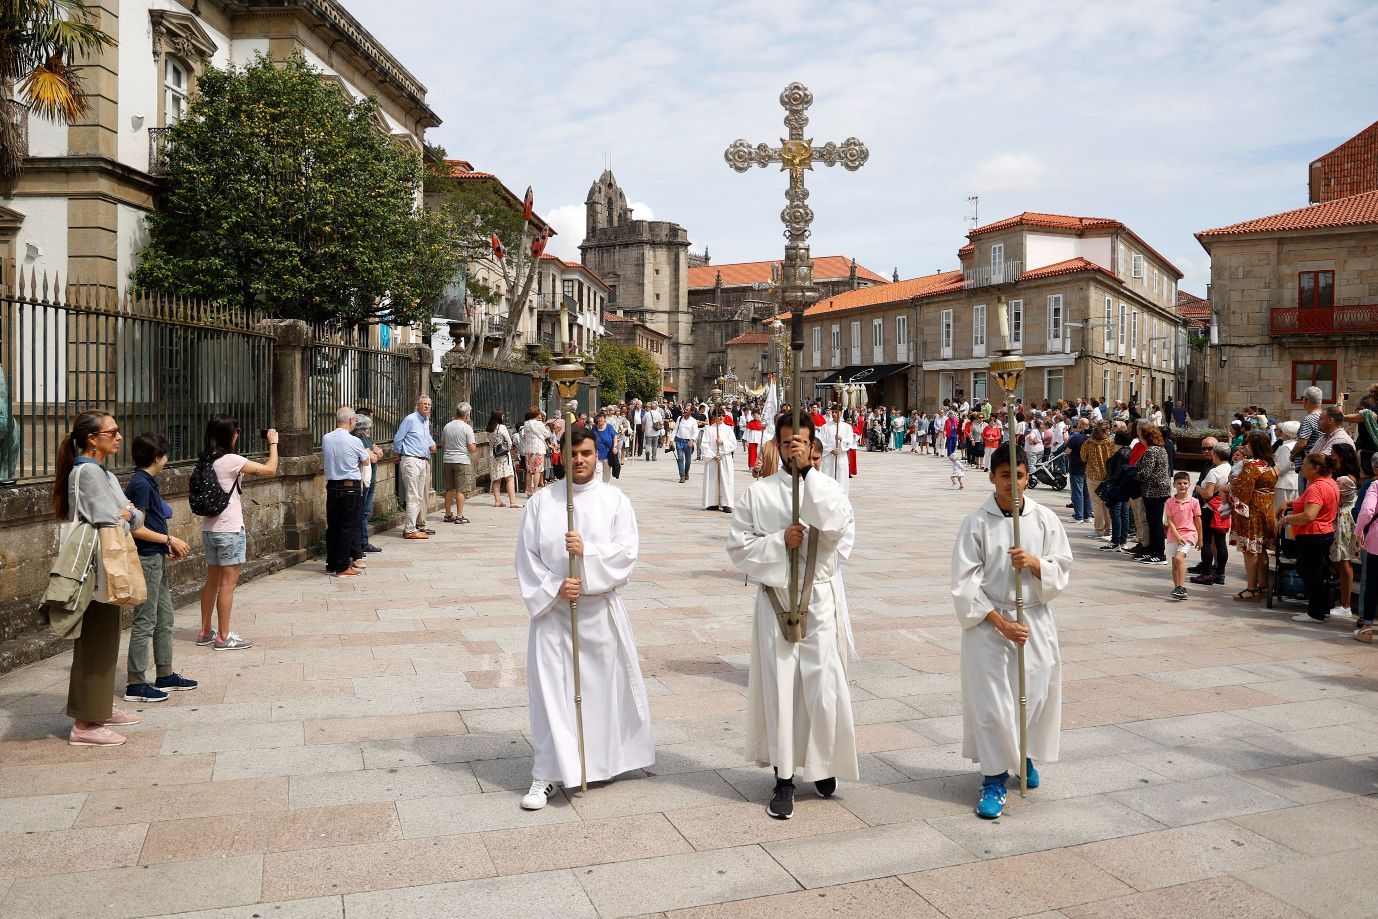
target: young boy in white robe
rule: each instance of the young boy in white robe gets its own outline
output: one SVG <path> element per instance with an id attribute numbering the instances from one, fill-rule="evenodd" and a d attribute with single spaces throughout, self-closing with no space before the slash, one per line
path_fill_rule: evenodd
<path id="1" fill-rule="evenodd" d="M 1049 603 L 1067 587 L 1073 554 L 1057 514 L 1027 497 L 1027 459 L 1021 449 L 1011 470 L 1009 450 L 1002 447 L 991 456 L 989 477 L 995 494 L 963 520 L 953 551 L 951 586 L 958 619 L 963 629 L 961 652 L 961 682 L 963 698 L 963 755 L 979 764 L 983 777 L 976 813 L 987 820 L 1000 816 L 1006 799 L 1006 781 L 1019 773 L 1018 645 L 1024 645 L 1027 708 L 1028 786 L 1036 789 L 1040 780 L 1033 763 L 1059 759 L 1061 689 L 1060 653 L 1056 629 Z M 1020 548 L 1013 548 L 1011 487 L 1016 481 L 1022 498 Z M 1024 625 L 1015 620 L 1015 577 L 1022 577 Z"/>
<path id="2" fill-rule="evenodd" d="M 812 468 L 811 457 L 814 423 L 801 413 L 799 436 L 794 436 L 792 418 L 784 413 L 776 421 L 776 445 L 783 455 L 779 471 L 754 483 L 741 495 L 733 517 L 727 552 L 735 565 L 758 585 L 754 611 L 746 732 L 746 758 L 755 765 L 775 767 L 776 785 L 766 813 L 779 820 L 793 816 L 796 777 L 814 783 L 819 796 L 831 797 L 839 779 L 857 780 L 859 776 L 854 724 L 844 662 L 845 641 L 839 634 L 837 574 L 841 547 L 852 531 L 852 506 L 836 481 Z M 790 604 L 790 554 L 797 554 L 799 587 L 806 601 L 805 638 L 791 643 L 783 635 L 769 590 L 784 609 Z M 800 469 L 800 524 L 791 525 L 791 470 Z M 813 572 L 807 572 L 807 545 L 816 538 Z"/>
<path id="3" fill-rule="evenodd" d="M 632 505 L 622 490 L 595 479 L 596 441 L 592 432 L 576 426 L 571 433 L 572 449 L 566 478 L 536 492 L 526 504 L 516 548 L 516 571 L 522 596 L 531 617 L 528 642 L 528 683 L 533 761 L 531 785 L 520 806 L 531 811 L 544 807 L 556 784 L 579 787 L 581 778 L 574 697 L 570 600 L 577 600 L 580 644 L 581 690 L 588 782 L 608 781 L 620 774 L 653 765 L 655 757 L 649 706 L 631 623 L 618 591 L 627 584 L 639 554 L 639 537 Z M 573 479 L 575 527 L 571 532 L 567 524 L 567 491 Z"/>

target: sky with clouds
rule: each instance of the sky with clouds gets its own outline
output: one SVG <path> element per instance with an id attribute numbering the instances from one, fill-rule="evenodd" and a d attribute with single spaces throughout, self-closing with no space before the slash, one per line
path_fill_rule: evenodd
<path id="1" fill-rule="evenodd" d="M 887 276 L 896 266 L 903 278 L 954 268 L 976 194 L 982 224 L 1026 210 L 1119 218 L 1186 273 L 1182 288 L 1204 294 L 1210 265 L 1193 232 L 1307 204 L 1307 163 L 1378 119 L 1378 3 L 1368 0 L 1057 2 L 998 0 L 978 3 L 765 1 L 676 4 L 635 1 L 479 3 L 468 0 L 344 0 L 346 7 L 428 87 L 430 104 L 446 123 L 427 137 L 520 191 L 534 185 L 538 210 L 561 230 L 551 249 L 576 260 L 586 193 L 611 155 L 612 169 L 639 215 L 680 223 L 717 263 L 780 258 L 784 178 L 772 169 L 736 174 L 723 162 L 723 149 L 736 138 L 777 143 L 784 132 L 777 95 L 789 81 L 803 81 L 815 94 L 808 134 L 817 143 L 857 136 L 871 149 L 870 162 L 855 174 L 819 166 L 810 177 L 814 256 L 844 254 Z"/>

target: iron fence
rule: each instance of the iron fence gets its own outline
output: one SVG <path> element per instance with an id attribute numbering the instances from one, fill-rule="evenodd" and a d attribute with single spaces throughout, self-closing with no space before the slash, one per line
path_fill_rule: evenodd
<path id="1" fill-rule="evenodd" d="M 476 429 L 482 430 L 486 425 L 493 410 L 502 410 L 505 414 L 505 422 L 513 432 L 521 425 L 528 410 L 533 407 L 532 377 L 528 374 L 497 368 L 478 366 L 473 370 L 471 393 L 472 416 Z"/>
<path id="2" fill-rule="evenodd" d="M 376 347 L 371 343 L 369 329 L 341 329 L 318 325 L 312 327 L 312 341 L 309 349 L 307 389 L 309 428 L 318 450 L 320 438 L 336 427 L 336 412 L 343 404 L 372 415 L 374 423 L 373 440 L 380 443 L 390 442 L 399 423 L 415 407 L 408 403 L 407 375 L 411 360 L 405 355 Z"/>
<path id="3" fill-rule="evenodd" d="M 242 431 L 238 451 L 252 456 L 267 451 L 260 431 L 270 426 L 274 336 L 255 313 L 180 299 L 115 292 L 112 288 L 66 283 L 33 274 L 0 286 L 0 481 L 42 481 L 53 476 L 58 448 L 79 411 L 94 407 L 113 413 L 124 436 L 121 451 L 108 462 L 113 471 L 132 469 L 131 445 L 138 433 L 159 433 L 169 441 L 171 462 L 195 459 L 202 447 L 202 433 L 210 413 L 228 414 L 238 419 Z"/>

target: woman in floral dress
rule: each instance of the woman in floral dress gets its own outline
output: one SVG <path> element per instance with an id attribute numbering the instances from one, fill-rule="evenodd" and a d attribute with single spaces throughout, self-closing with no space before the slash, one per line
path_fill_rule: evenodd
<path id="1" fill-rule="evenodd" d="M 1353 615 L 1350 607 L 1355 569 L 1362 558 L 1354 541 L 1355 519 L 1353 512 L 1357 495 L 1357 484 L 1361 478 L 1358 454 L 1353 446 L 1346 444 L 1336 444 L 1331 451 L 1339 466 L 1334 478 L 1339 489 L 1340 499 L 1334 525 L 1335 538 L 1330 551 L 1330 558 L 1340 577 L 1339 603 L 1331 610 L 1331 617 L 1349 617 Z"/>
<path id="2" fill-rule="evenodd" d="M 1231 485 L 1233 532 L 1235 541 L 1244 556 L 1247 586 L 1234 598 L 1245 602 L 1256 601 L 1266 594 L 1268 575 L 1268 552 L 1276 536 L 1274 492 L 1278 476 L 1272 446 L 1266 434 L 1254 430 L 1245 440 L 1245 458 L 1241 469 Z"/>

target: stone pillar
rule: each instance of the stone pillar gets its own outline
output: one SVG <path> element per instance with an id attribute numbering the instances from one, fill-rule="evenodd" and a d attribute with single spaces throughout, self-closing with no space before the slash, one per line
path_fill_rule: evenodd
<path id="1" fill-rule="evenodd" d="M 316 449 L 309 425 L 308 364 L 311 336 L 309 326 L 300 320 L 271 320 L 269 324 L 276 334 L 273 368 L 272 416 L 274 425 L 279 431 L 279 454 L 283 457 L 307 456 Z"/>
<path id="2" fill-rule="evenodd" d="M 406 397 L 405 406 L 406 412 L 410 412 L 415 403 L 421 396 L 430 394 L 429 375 L 434 352 L 428 346 L 420 344 L 404 344 L 394 348 L 396 352 L 409 358 L 412 363 L 405 370 L 406 375 L 403 381 L 403 391 Z"/>
<path id="3" fill-rule="evenodd" d="M 472 402 L 473 369 L 465 359 L 466 355 L 456 347 L 444 355 L 441 360 L 444 383 L 442 391 L 447 395 L 448 405 L 436 407 L 443 410 L 445 414 L 441 420 L 441 427 L 454 417 L 454 409 L 462 402 Z"/>

